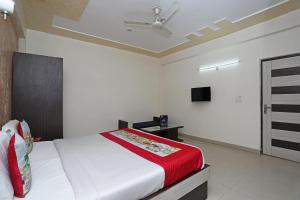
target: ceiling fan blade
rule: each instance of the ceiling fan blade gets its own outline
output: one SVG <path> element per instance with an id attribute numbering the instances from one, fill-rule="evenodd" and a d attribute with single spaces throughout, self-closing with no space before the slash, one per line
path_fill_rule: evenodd
<path id="1" fill-rule="evenodd" d="M 165 37 L 170 37 L 172 34 L 172 32 L 166 28 L 164 27 L 153 27 L 153 31 L 154 31 L 159 34 Z"/>
<path id="2" fill-rule="evenodd" d="M 162 19 L 163 19 L 162 23 L 165 24 L 178 12 L 179 8 L 179 3 L 176 1 L 175 1 L 167 12 L 163 15 Z"/>
<path id="3" fill-rule="evenodd" d="M 133 21 L 124 21 L 124 23 L 126 26 L 137 27 L 151 27 L 152 25 L 152 23 L 147 22 Z"/>

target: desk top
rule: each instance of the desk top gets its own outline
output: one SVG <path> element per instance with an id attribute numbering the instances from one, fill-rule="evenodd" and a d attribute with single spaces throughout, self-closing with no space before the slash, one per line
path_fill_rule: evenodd
<path id="1" fill-rule="evenodd" d="M 184 126 L 174 125 L 169 124 L 167 127 L 154 126 L 150 127 L 142 128 L 140 129 L 147 132 L 157 132 L 165 130 L 174 129 L 184 128 L 182 127 Z"/>

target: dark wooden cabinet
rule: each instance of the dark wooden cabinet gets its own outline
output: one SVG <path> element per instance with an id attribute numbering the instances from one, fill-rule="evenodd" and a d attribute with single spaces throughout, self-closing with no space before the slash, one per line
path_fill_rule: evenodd
<path id="1" fill-rule="evenodd" d="M 13 60 L 13 80 L 12 103 L 12 118 L 20 120 L 25 119 L 29 124 L 33 137 L 40 137 L 44 140 L 50 140 L 63 138 L 63 59 L 51 57 L 30 54 L 20 53 L 14 53 Z"/>

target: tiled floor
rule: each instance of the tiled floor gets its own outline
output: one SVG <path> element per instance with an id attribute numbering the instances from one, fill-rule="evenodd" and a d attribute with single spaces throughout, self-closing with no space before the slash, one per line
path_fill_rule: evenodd
<path id="1" fill-rule="evenodd" d="M 201 147 L 205 154 L 207 163 L 211 165 L 211 172 L 208 184 L 208 200 L 300 200 L 300 163 L 285 160 L 273 157 L 260 155 L 253 153 L 229 148 L 218 145 L 208 143 L 204 143 L 184 138 L 185 142 L 194 145 Z"/>

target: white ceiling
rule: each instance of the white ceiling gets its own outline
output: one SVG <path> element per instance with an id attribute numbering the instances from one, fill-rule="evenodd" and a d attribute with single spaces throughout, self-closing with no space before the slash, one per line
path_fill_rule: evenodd
<path id="1" fill-rule="evenodd" d="M 70 20 L 56 16 L 54 18 L 53 25 L 59 27 L 109 40 L 157 52 L 161 52 L 170 48 L 178 45 L 186 41 L 185 36 L 207 26 L 214 28 L 214 22 L 218 21 L 225 18 L 233 22 L 241 19 L 258 12 L 271 7 L 279 3 L 286 2 L 286 0 L 176 0 L 179 3 L 180 9 L 172 19 L 165 26 L 173 32 L 172 36 L 167 38 L 156 33 L 149 29 L 141 29 L 135 28 L 129 33 L 123 23 L 124 20 L 152 21 L 153 17 L 152 8 L 157 5 L 161 6 L 166 11 L 172 4 L 175 0 L 90 0 L 79 22 Z"/>

